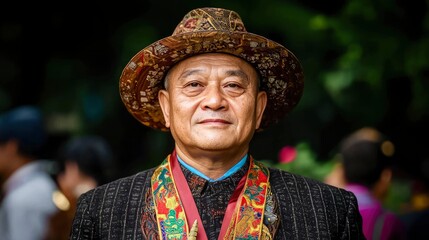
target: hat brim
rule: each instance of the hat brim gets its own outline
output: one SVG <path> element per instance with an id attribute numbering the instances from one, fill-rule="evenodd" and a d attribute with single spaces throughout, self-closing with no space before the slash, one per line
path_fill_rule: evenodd
<path id="1" fill-rule="evenodd" d="M 165 122 L 158 100 L 158 91 L 162 89 L 164 76 L 173 65 L 184 59 L 198 54 L 209 53 L 227 53 L 241 58 L 250 63 L 260 73 L 261 79 L 260 90 L 267 92 L 268 102 L 262 120 L 260 128 L 261 130 L 276 122 L 297 105 L 303 93 L 304 77 L 301 65 L 293 53 L 283 46 L 262 36 L 245 32 L 207 31 L 187 33 L 166 37 L 148 46 L 140 51 L 128 62 L 121 75 L 119 87 L 121 99 L 130 113 L 143 124 L 150 127 L 166 131 Z"/>

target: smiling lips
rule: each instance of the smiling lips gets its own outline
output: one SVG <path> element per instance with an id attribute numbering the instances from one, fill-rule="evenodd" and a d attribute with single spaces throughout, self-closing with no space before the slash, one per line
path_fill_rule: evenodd
<path id="1" fill-rule="evenodd" d="M 198 122 L 201 124 L 211 123 L 220 124 L 230 124 L 230 122 L 226 120 L 222 119 L 205 119 L 203 120 Z"/>

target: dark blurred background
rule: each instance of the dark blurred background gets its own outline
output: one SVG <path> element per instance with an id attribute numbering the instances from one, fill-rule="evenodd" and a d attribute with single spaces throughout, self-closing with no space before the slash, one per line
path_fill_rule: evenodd
<path id="1" fill-rule="evenodd" d="M 172 33 L 177 24 L 188 11 L 196 7 L 214 6 L 233 9 L 241 15 L 248 31 L 265 36 L 286 46 L 300 59 L 305 71 L 305 88 L 303 97 L 297 108 L 278 124 L 258 134 L 252 143 L 252 153 L 255 158 L 275 162 L 280 148 L 285 145 L 307 144 L 315 154 L 316 160 L 323 162 L 331 159 L 341 138 L 352 131 L 363 126 L 374 126 L 393 139 L 397 152 L 395 160 L 399 175 L 421 177 L 428 168 L 429 155 L 427 149 L 429 129 L 429 27 L 428 0 L 404 1 L 371 0 L 329 1 L 292 0 L 190 1 L 147 1 L 69 1 L 44 5 L 40 2 L 25 3 L 20 1 L 10 2 L 8 7 L 3 6 L 0 11 L 0 112 L 24 104 L 33 104 L 41 107 L 47 118 L 51 138 L 43 157 L 52 158 L 60 144 L 70 136 L 87 133 L 101 135 L 109 141 L 115 152 L 117 166 L 114 178 L 121 177 L 158 164 L 173 148 L 169 133 L 155 131 L 143 126 L 128 113 L 120 99 L 118 81 L 122 70 L 132 56 L 147 45 Z"/>

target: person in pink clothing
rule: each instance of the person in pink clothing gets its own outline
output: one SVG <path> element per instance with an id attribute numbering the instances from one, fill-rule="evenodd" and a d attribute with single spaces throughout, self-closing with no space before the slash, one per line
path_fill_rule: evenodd
<path id="1" fill-rule="evenodd" d="M 392 178 L 391 164 L 394 153 L 394 145 L 380 132 L 374 128 L 364 127 L 352 133 L 341 141 L 339 148 L 339 161 L 330 175 L 327 176 L 325 182 L 329 184 L 343 188 L 352 192 L 356 195 L 358 201 L 358 205 L 363 221 L 363 231 L 365 236 L 368 240 L 375 239 L 391 240 L 394 239 L 407 239 L 404 225 L 396 214 L 383 207 L 382 202 L 385 197 Z"/>

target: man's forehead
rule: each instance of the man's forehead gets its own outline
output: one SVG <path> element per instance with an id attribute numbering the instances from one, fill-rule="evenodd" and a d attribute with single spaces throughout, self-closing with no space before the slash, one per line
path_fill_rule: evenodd
<path id="1" fill-rule="evenodd" d="M 251 64 L 244 60 L 235 56 L 229 54 L 223 53 L 205 53 L 190 57 L 181 61 L 171 68 L 169 72 L 174 72 L 178 71 L 184 73 L 188 76 L 189 75 L 196 74 L 206 71 L 205 67 L 220 67 L 226 74 L 231 75 L 239 76 L 243 74 L 248 75 L 257 74 L 256 70 Z"/>

